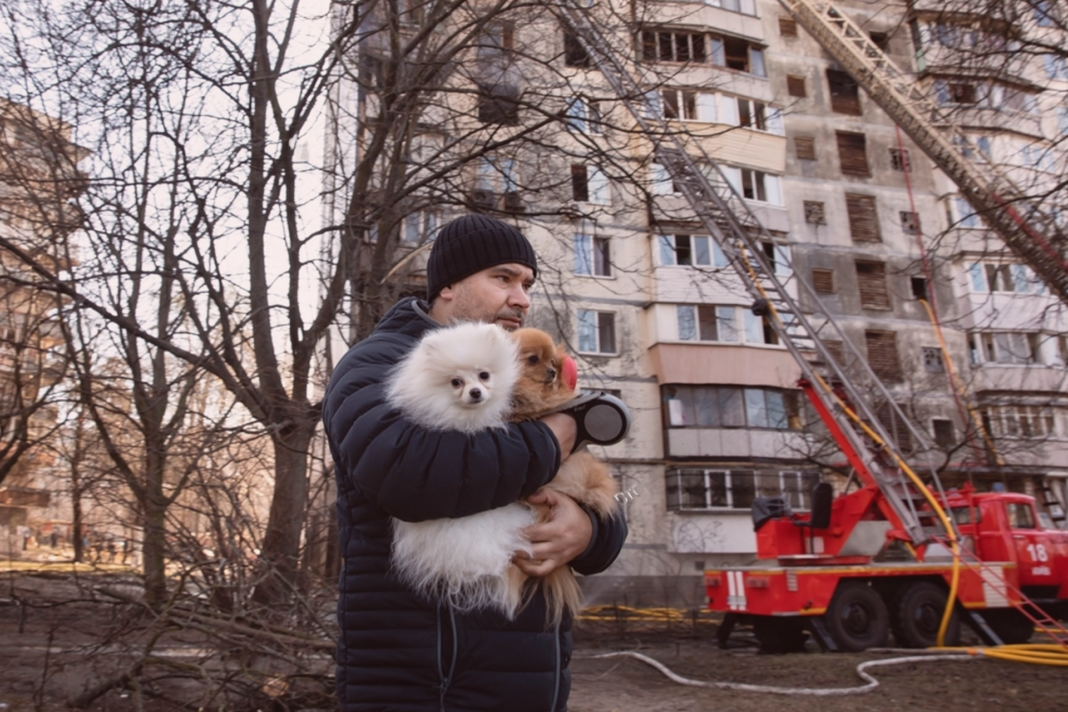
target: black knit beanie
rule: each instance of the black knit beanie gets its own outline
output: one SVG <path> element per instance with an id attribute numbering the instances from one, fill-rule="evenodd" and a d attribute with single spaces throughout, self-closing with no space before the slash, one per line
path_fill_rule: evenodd
<path id="1" fill-rule="evenodd" d="M 432 302 L 441 289 L 484 269 L 506 263 L 515 263 L 528 266 L 537 274 L 537 263 L 534 251 L 529 241 L 515 228 L 495 218 L 483 215 L 473 214 L 456 218 L 442 227 L 433 244 L 427 264 L 427 299 Z"/>

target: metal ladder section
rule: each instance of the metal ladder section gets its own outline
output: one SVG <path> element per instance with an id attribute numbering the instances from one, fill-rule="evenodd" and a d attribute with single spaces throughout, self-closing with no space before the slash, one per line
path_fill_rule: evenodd
<path id="1" fill-rule="evenodd" d="M 969 202 L 1019 258 L 1029 265 L 1061 300 L 1068 303 L 1068 262 L 1063 253 L 1066 236 L 1050 215 L 1044 214 L 1033 200 L 992 164 L 984 163 L 981 169 L 962 152 L 965 146 L 975 155 L 982 155 L 936 104 L 931 101 L 913 76 L 904 73 L 873 43 L 868 35 L 827 0 L 779 0 L 784 7 L 869 95 L 956 184 Z"/>
<path id="2" fill-rule="evenodd" d="M 914 544 L 922 544 L 945 531 L 930 515 L 917 509 L 918 494 L 902 472 L 853 425 L 839 400 L 818 384 L 828 382 L 817 374 L 809 357 L 813 356 L 829 370 L 830 381 L 843 389 L 851 407 L 890 449 L 895 442 L 868 403 L 871 394 L 862 393 L 825 345 L 819 331 L 827 329 L 850 350 L 872 386 L 896 412 L 918 442 L 929 445 L 928 436 L 916 428 L 896 404 L 887 389 L 829 313 L 813 314 L 823 322 L 818 329 L 781 282 L 762 247 L 773 239 L 717 165 L 689 133 L 668 123 L 637 79 L 623 63 L 616 48 L 619 38 L 607 38 L 589 14 L 597 11 L 581 6 L 582 0 L 564 0 L 558 6 L 561 19 L 586 50 L 592 62 L 601 71 L 617 98 L 629 109 L 645 137 L 653 144 L 654 156 L 672 178 L 707 232 L 715 239 L 748 292 L 762 307 L 781 344 L 787 348 L 827 409 L 833 414 L 853 448 L 868 470 L 857 475 L 879 487 L 899 521 L 892 523 L 906 531 Z M 821 304 L 818 296 L 805 280 L 794 280 L 812 304 Z M 930 475 L 940 493 L 941 487 L 933 470 Z"/>

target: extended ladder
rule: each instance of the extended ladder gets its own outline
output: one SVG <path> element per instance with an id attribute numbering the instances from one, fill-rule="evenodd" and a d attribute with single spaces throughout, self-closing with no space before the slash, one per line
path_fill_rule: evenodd
<path id="1" fill-rule="evenodd" d="M 777 274 L 762 245 L 774 240 L 697 139 L 668 123 L 656 103 L 620 59 L 613 42 L 589 17 L 594 10 L 578 6 L 583 0 L 564 0 L 559 7 L 562 21 L 575 36 L 617 96 L 633 116 L 645 137 L 652 142 L 655 159 L 663 166 L 709 235 L 714 238 L 754 301 L 754 311 L 762 313 L 799 366 L 804 378 L 836 423 L 849 423 L 852 410 L 884 444 L 874 449 L 853 424 L 838 429 L 844 441 L 843 450 L 863 480 L 880 488 L 890 509 L 886 517 L 918 546 L 946 531 L 917 505 L 917 491 L 887 454 L 892 453 L 903 462 L 886 427 L 869 404 L 870 394 L 862 393 L 826 345 L 820 332 L 825 329 L 854 354 L 857 366 L 919 443 L 928 444 L 927 435 L 915 428 L 830 314 L 806 315 Z M 809 358 L 814 353 L 818 361 L 826 365 L 835 389 L 842 388 L 844 397 L 839 397 L 825 379 L 817 374 Z M 794 281 L 814 305 L 821 303 L 811 286 L 801 279 Z M 937 477 L 932 470 L 930 477 L 942 495 Z M 819 328 L 812 322 L 815 317 L 822 322 Z"/>
<path id="2" fill-rule="evenodd" d="M 1061 300 L 1068 303 L 1068 262 L 1063 253 L 1066 236 L 1052 217 L 1043 213 L 1025 193 L 991 163 L 984 163 L 981 169 L 966 157 L 962 149 L 971 146 L 968 139 L 928 97 L 912 76 L 901 71 L 872 41 L 868 35 L 827 0 L 778 0 L 786 9 L 901 128 L 958 186 L 962 194 L 1018 257 L 1032 268 Z"/>

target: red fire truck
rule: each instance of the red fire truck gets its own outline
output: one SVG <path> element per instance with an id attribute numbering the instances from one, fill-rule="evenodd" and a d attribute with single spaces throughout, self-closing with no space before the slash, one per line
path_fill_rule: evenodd
<path id="1" fill-rule="evenodd" d="M 776 509 L 777 501 L 758 503 L 756 518 L 758 565 L 705 571 L 709 609 L 726 614 L 718 635 L 723 646 L 737 622 L 750 622 L 764 650 L 777 652 L 800 650 L 810 631 L 824 649 L 855 651 L 886 645 L 891 631 L 898 647 L 927 647 L 935 644 L 953 574 L 952 554 L 942 539 L 916 547 L 893 521 L 878 486 L 868 485 L 833 500 L 827 482 L 816 487 L 811 513 L 791 514 Z M 989 644 L 1022 643 L 1030 639 L 1036 623 L 1068 615 L 1068 532 L 1043 529 L 1032 496 L 1013 493 L 976 493 L 967 489 L 948 493 L 940 503 L 958 527 L 961 553 L 955 610 L 946 631 L 944 644 L 957 644 L 962 618 Z M 1064 629 L 1054 625 L 1054 634 Z"/>

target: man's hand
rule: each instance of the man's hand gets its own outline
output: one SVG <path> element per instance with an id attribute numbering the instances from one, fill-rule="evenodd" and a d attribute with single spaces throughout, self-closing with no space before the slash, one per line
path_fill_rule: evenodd
<path id="1" fill-rule="evenodd" d="M 577 429 L 575 421 L 570 415 L 562 413 L 554 413 L 542 417 L 540 421 L 549 426 L 556 438 L 561 448 L 561 463 L 568 458 L 574 448 Z"/>
<path id="2" fill-rule="evenodd" d="M 526 553 L 518 553 L 513 560 L 519 569 L 529 576 L 541 577 L 570 562 L 584 552 L 589 545 L 593 533 L 589 515 L 571 498 L 554 490 L 543 487 L 528 498 L 530 503 L 550 505 L 551 509 L 549 521 L 531 526 L 524 530 L 524 534 L 532 541 L 533 558 L 527 558 Z"/>

